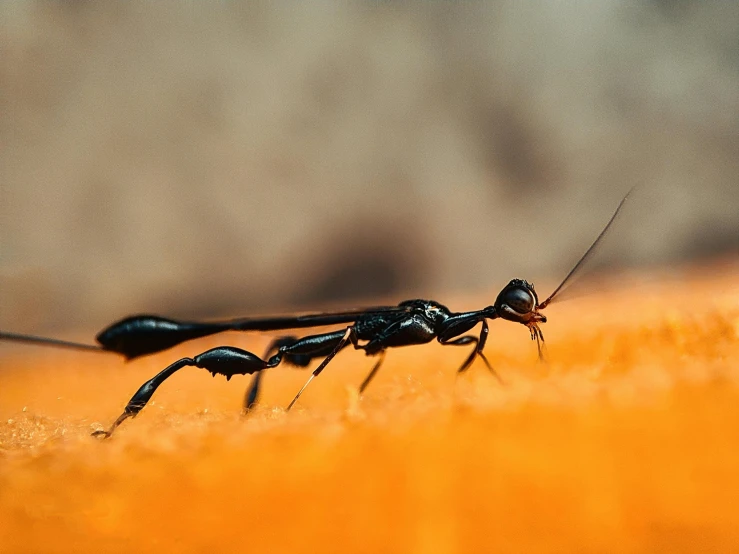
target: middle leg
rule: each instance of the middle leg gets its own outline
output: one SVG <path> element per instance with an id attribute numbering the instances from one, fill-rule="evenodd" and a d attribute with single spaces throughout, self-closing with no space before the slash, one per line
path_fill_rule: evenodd
<path id="1" fill-rule="evenodd" d="M 243 413 L 247 413 L 251 410 L 256 407 L 261 389 L 262 380 L 264 375 L 264 371 L 259 371 L 254 374 L 248 387 L 245 394 L 243 408 Z M 281 348 L 292 346 L 300 341 L 299 337 L 291 336 L 284 336 L 275 339 L 271 342 L 265 351 L 263 358 L 268 359 Z M 298 367 L 306 367 L 310 364 L 312 357 L 306 354 L 288 354 L 283 355 L 282 363 Z"/>
<path id="2" fill-rule="evenodd" d="M 309 378 L 287 407 L 285 411 L 289 411 L 313 379 L 318 376 L 339 351 L 351 343 L 355 348 L 359 348 L 358 339 L 354 327 L 350 326 L 343 330 L 329 335 L 340 335 L 341 337 L 318 367 L 314 370 Z M 300 350 L 300 344 L 296 344 L 289 348 L 295 350 Z M 308 337 L 302 341 L 308 341 L 314 337 Z M 320 339 L 320 336 L 315 337 Z"/>
<path id="3" fill-rule="evenodd" d="M 361 396 L 379 370 L 384 361 L 385 357 L 385 352 L 383 349 L 379 354 L 380 357 L 370 372 L 365 378 L 361 384 L 359 388 L 359 395 Z"/>
<path id="4" fill-rule="evenodd" d="M 329 355 L 342 341 L 345 331 L 341 330 L 332 332 L 309 336 L 299 339 L 292 336 L 281 337 L 274 340 L 267 349 L 266 358 L 276 351 L 276 356 L 289 365 L 300 367 L 307 367 L 314 358 L 324 357 Z M 262 378 L 262 372 L 258 372 L 254 377 L 246 393 L 244 406 L 245 412 L 254 407 L 257 401 Z M 341 344 L 341 348 L 349 344 Z"/>

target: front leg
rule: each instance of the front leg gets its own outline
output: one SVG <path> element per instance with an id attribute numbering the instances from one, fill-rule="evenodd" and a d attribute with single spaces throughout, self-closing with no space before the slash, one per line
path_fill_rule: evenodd
<path id="1" fill-rule="evenodd" d="M 501 384 L 505 383 L 494 369 L 485 355 L 483 351 L 489 334 L 489 327 L 487 321 L 482 320 L 482 326 L 480 336 L 467 335 L 454 339 L 442 334 L 438 339 L 441 345 L 453 345 L 458 346 L 470 344 L 474 344 L 475 347 L 463 364 L 460 367 L 457 372 L 458 375 L 468 370 L 474 361 L 478 356 L 483 359 L 488 369 L 496 378 Z"/>

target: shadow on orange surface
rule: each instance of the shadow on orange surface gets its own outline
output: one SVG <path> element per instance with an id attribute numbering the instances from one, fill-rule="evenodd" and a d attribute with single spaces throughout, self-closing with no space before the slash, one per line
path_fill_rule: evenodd
<path id="1" fill-rule="evenodd" d="M 266 375 L 264 404 L 246 419 L 238 414 L 246 381 L 214 379 L 201 370 L 183 371 L 165 384 L 138 418 L 125 422 L 111 441 L 92 440 L 89 432 L 110 423 L 140 384 L 172 360 L 225 342 L 259 351 L 269 338 L 230 334 L 186 344 L 171 351 L 126 365 L 114 357 L 26 348 L 7 348 L 0 360 L 0 552 L 460 552 L 729 552 L 739 541 L 739 449 L 736 444 L 739 415 L 739 270 L 729 263 L 717 271 L 682 271 L 611 288 L 601 295 L 548 308 L 549 364 L 538 364 L 525 328 L 494 321 L 486 353 L 508 384 L 502 388 L 478 365 L 455 383 L 454 371 L 465 353 L 437 345 L 391 350 L 382 372 L 361 402 L 353 391 L 373 362 L 354 352 L 342 353 L 310 388 L 290 415 L 281 409 L 305 380 L 306 371 L 278 368 Z"/>

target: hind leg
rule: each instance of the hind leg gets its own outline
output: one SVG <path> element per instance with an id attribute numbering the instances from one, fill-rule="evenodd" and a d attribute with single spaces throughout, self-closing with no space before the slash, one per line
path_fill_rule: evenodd
<path id="1" fill-rule="evenodd" d="M 162 383 L 182 368 L 192 366 L 207 370 L 214 376 L 218 374 L 225 376 L 227 380 L 236 375 L 252 374 L 267 368 L 274 367 L 280 363 L 280 358 L 277 354 L 268 360 L 264 360 L 249 352 L 237 348 L 224 346 L 211 349 L 192 358 L 183 358 L 172 364 L 142 385 L 128 402 L 123 412 L 116 420 L 108 430 L 100 430 L 93 432 L 93 436 L 109 437 L 119 425 L 127 419 L 135 417 L 145 406 Z"/>

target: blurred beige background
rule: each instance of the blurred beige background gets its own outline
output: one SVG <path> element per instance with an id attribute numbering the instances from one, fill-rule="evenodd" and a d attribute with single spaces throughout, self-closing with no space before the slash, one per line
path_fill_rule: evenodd
<path id="1" fill-rule="evenodd" d="M 596 235 L 631 185 L 640 185 L 603 256 L 615 263 L 666 265 L 716 255 L 739 255 L 739 2 L 654 1 L 423 3 L 358 2 L 338 7 L 327 2 L 288 8 L 286 4 L 190 3 L 9 2 L 0 4 L 0 328 L 21 331 L 95 330 L 128 313 L 152 312 L 181 317 L 207 317 L 362 304 L 375 298 L 436 297 L 496 290 L 512 277 L 558 280 Z"/>

